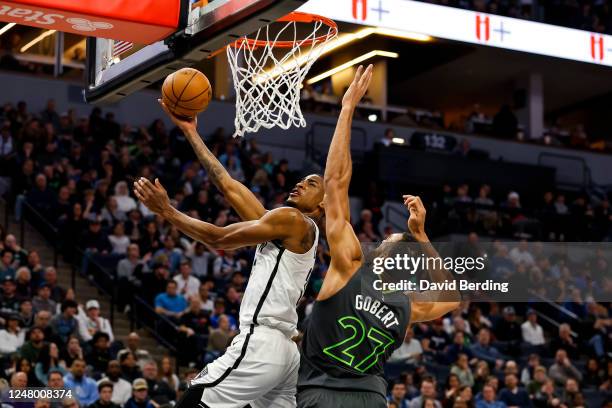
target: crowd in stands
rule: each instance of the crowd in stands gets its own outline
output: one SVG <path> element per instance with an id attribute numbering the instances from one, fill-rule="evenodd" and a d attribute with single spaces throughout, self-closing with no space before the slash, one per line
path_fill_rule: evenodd
<path id="1" fill-rule="evenodd" d="M 612 11 L 608 2 L 595 0 L 508 0 L 504 1 L 492 0 L 423 0 L 431 3 L 488 13 L 523 19 L 534 20 L 556 25 L 594 32 L 607 33 L 612 33 Z"/>
<path id="2" fill-rule="evenodd" d="M 20 247 L 15 237 L 0 227 L 0 252 L 2 256 L 0 267 L 0 391 L 4 407 L 27 407 L 47 408 L 52 407 L 75 408 L 88 406 L 99 408 L 155 408 L 175 400 L 186 387 L 175 374 L 174 359 L 165 356 L 159 363 L 152 358 L 149 351 L 140 348 L 140 336 L 135 332 L 129 334 L 125 343 L 115 338 L 110 321 L 100 314 L 100 302 L 93 298 L 82 304 L 77 303 L 74 290 L 59 284 L 56 268 L 42 264 L 37 250 Z M 45 400 L 20 401 L 17 405 L 6 399 L 8 389 L 18 390 L 27 387 L 34 387 L 72 391 L 62 401 L 52 403 Z"/>
<path id="3" fill-rule="evenodd" d="M 133 198 L 130 185 L 137 177 L 159 178 L 177 209 L 222 227 L 239 219 L 208 179 L 184 136 L 175 129 L 168 130 L 161 119 L 141 129 L 119 124 L 111 114 L 94 107 L 89 117 L 77 117 L 71 112 L 59 114 L 52 100 L 42 112 L 31 112 L 25 103 L 5 104 L 0 114 L 2 137 L 0 145 L 0 176 L 10 179 L 16 218 L 23 217 L 34 210 L 59 230 L 64 259 L 78 263 L 85 275 L 96 264 L 102 264 L 116 275 L 119 311 L 131 312 L 134 293 L 174 327 L 179 343 L 178 364 L 193 367 L 178 379 L 169 358 L 157 363 L 140 347 L 135 333 L 122 344 L 114 337 L 109 322 L 99 315 L 100 304 L 94 298 L 79 306 L 71 289 L 58 287 L 55 269 L 41 265 L 35 250 L 20 249 L 13 235 L 2 237 L 0 273 L 3 282 L 0 308 L 7 308 L 0 337 L 5 379 L 11 384 L 46 384 L 51 387 L 73 386 L 81 392 L 63 406 L 109 406 L 108 401 L 129 408 L 175 401 L 184 389 L 185 380 L 222 353 L 238 329 L 238 312 L 253 260 L 253 248 L 220 251 L 188 239 Z M 493 302 L 468 304 L 448 318 L 428 324 L 415 324 L 389 366 L 390 406 L 403 407 L 586 406 L 584 400 L 605 396 L 612 378 L 612 364 L 608 364 L 610 333 L 609 305 L 572 297 L 570 285 L 580 283 L 568 280 L 563 302 L 579 319 L 557 327 L 539 327 L 536 310 L 499 305 Z M 268 209 L 281 205 L 297 178 L 286 160 L 277 160 L 259 148 L 255 139 L 239 142 L 218 129 L 205 141 L 234 178 L 246 183 Z M 455 211 L 455 216 L 475 237 L 503 224 L 485 185 L 475 198 L 466 186 L 444 187 L 444 195 L 431 201 L 434 217 Z M 379 229 L 381 199 L 370 199 L 354 227 L 361 241 L 376 241 L 392 231 Z M 505 255 L 501 246 L 498 255 L 507 268 L 530 271 L 560 268 L 562 260 L 548 263 L 537 254 Z M 330 260 L 322 241 L 308 290 L 298 309 L 301 317 L 307 317 Z M 548 200 L 552 226 L 557 215 L 577 214 L 577 203 L 567 205 L 557 192 Z M 520 197 L 511 191 L 506 206 L 514 211 L 511 223 L 522 221 Z M 611 218 L 603 199 L 601 216 L 609 229 Z M 483 206 L 463 211 L 461 205 L 473 202 Z M 563 278 L 571 274 L 568 266 L 560 272 Z M 552 239 L 566 239 L 554 229 Z M 597 263 L 598 267 L 609 269 L 609 264 Z M 594 203 L 580 202 L 584 209 Z"/>

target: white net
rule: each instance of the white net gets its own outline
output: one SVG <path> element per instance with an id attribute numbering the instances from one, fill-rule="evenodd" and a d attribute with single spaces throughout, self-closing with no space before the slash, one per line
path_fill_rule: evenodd
<path id="1" fill-rule="evenodd" d="M 292 126 L 305 127 L 306 123 L 300 108 L 300 88 L 311 66 L 321 53 L 326 42 L 336 37 L 338 29 L 328 21 L 315 18 L 310 22 L 312 30 L 308 36 L 299 38 L 304 28 L 305 21 L 284 21 L 275 25 L 278 27 L 267 26 L 260 28 L 250 40 L 244 38 L 227 47 L 228 60 L 231 67 L 236 95 L 235 137 L 258 131 L 262 127 L 269 129 L 276 126 L 286 129 Z"/>

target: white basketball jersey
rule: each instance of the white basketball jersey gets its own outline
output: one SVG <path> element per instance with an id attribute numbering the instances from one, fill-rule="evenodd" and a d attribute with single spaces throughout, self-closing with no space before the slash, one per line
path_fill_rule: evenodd
<path id="1" fill-rule="evenodd" d="M 312 246 L 305 254 L 297 254 L 286 249 L 277 242 L 267 242 L 258 245 L 250 277 L 240 307 L 240 328 L 246 328 L 252 324 L 263 325 L 280 330 L 288 336 L 298 335 L 297 327 L 298 319 L 296 307 L 304 292 L 314 265 L 319 235 L 319 230 L 313 220 L 309 219 L 315 227 L 315 238 Z"/>

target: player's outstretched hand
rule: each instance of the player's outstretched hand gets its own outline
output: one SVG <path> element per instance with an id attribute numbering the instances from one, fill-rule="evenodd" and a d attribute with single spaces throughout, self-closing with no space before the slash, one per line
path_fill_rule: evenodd
<path id="1" fill-rule="evenodd" d="M 155 179 L 155 184 L 151 183 L 148 179 L 142 177 L 134 182 L 134 191 L 136 196 L 148 209 L 157 214 L 162 214 L 166 211 L 171 208 L 170 200 L 166 191 L 159 181 L 159 179 Z"/>
<path id="2" fill-rule="evenodd" d="M 342 106 L 354 109 L 365 94 L 369 86 L 372 76 L 373 66 L 371 63 L 365 70 L 361 65 L 359 66 L 352 82 L 345 94 L 342 100 Z"/>
<path id="3" fill-rule="evenodd" d="M 407 195 L 403 195 L 404 204 L 409 211 L 410 215 L 408 221 L 408 227 L 411 233 L 415 238 L 424 237 L 425 235 L 425 224 L 426 210 L 419 196 Z"/>
<path id="4" fill-rule="evenodd" d="M 158 103 L 160 104 L 162 108 L 170 118 L 175 125 L 185 133 L 187 133 L 190 131 L 195 131 L 197 127 L 197 117 L 195 116 L 191 118 L 186 118 L 177 116 L 172 113 L 161 99 L 158 99 Z"/>

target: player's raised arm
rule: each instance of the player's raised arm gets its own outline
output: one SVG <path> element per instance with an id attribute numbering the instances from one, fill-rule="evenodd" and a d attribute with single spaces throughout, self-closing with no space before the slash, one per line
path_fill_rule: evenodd
<path id="1" fill-rule="evenodd" d="M 234 208 L 243 221 L 259 219 L 265 214 L 266 210 L 258 199 L 248 188 L 238 181 L 232 178 L 227 171 L 205 144 L 197 131 L 197 121 L 195 117 L 186 119 L 178 117 L 170 112 L 162 100 L 157 100 L 176 126 L 182 131 L 194 150 L 200 162 L 206 170 L 210 179 L 221 192 L 230 205 Z"/>
<path id="2" fill-rule="evenodd" d="M 459 307 L 461 296 L 458 290 L 454 291 L 433 290 L 409 294 L 411 301 L 411 322 L 422 322 L 436 319 Z M 414 239 L 420 243 L 425 256 L 432 258 L 437 258 L 440 256 L 430 242 L 425 230 L 425 222 L 426 210 L 419 196 L 404 195 L 404 203 L 410 213 L 408 221 L 408 227 Z M 452 273 L 442 267 L 429 271 L 429 279 L 433 282 L 443 282 L 446 280 L 453 280 Z"/>
<path id="3" fill-rule="evenodd" d="M 160 215 L 185 234 L 198 241 L 206 243 L 218 249 L 233 249 L 257 244 L 274 240 L 281 240 L 286 248 L 294 252 L 300 253 L 304 252 L 301 241 L 306 231 L 310 226 L 298 209 L 286 207 L 276 209 L 268 212 L 258 220 L 240 222 L 224 227 L 220 227 L 185 215 L 172 206 L 166 191 L 157 178 L 154 184 L 146 179 L 142 178 L 134 183 L 135 196 L 153 212 Z"/>
<path id="4" fill-rule="evenodd" d="M 331 255 L 331 272 L 337 271 L 341 274 L 352 274 L 355 270 L 355 264 L 361 263 L 361 248 L 350 223 L 350 215 L 348 191 L 352 172 L 352 164 L 350 148 L 352 119 L 356 107 L 368 88 L 372 75 L 372 64 L 365 71 L 362 66 L 358 67 L 355 77 L 345 94 L 342 101 L 342 107 L 328 153 L 324 177 L 325 193 L 326 233 Z"/>

